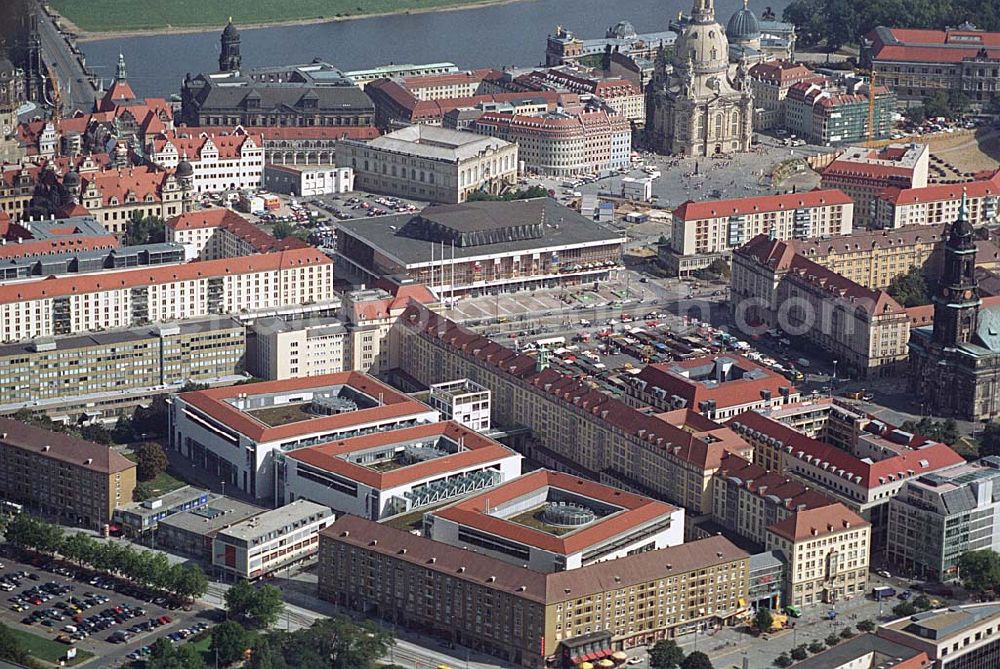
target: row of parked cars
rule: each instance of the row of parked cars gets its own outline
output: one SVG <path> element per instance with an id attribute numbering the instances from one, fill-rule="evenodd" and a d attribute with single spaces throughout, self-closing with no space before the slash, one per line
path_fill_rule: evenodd
<path id="1" fill-rule="evenodd" d="M 207 623 L 200 622 L 191 627 L 179 630 L 169 634 L 164 637 L 172 643 L 177 643 L 206 630 L 208 627 Z M 138 661 L 146 659 L 151 653 L 153 644 L 149 644 L 135 650 L 128 654 L 126 658 L 133 661 Z"/>

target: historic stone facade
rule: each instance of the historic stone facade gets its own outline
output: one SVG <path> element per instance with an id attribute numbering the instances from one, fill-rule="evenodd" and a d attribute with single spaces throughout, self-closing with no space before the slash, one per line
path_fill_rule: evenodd
<path id="1" fill-rule="evenodd" d="M 982 307 L 976 276 L 976 250 L 975 233 L 968 219 L 966 198 L 963 194 L 958 217 L 951 227 L 945 249 L 944 265 L 934 299 L 934 326 L 912 329 L 910 341 L 910 386 L 921 402 L 921 414 L 948 416 L 970 420 L 987 420 L 1000 416 L 1000 309 Z"/>
<path id="2" fill-rule="evenodd" d="M 750 151 L 753 131 L 753 107 L 752 94 L 747 84 L 747 63 L 745 59 L 738 64 L 734 78 L 729 76 L 729 45 L 724 29 L 715 19 L 714 0 L 695 0 L 691 19 L 676 43 L 672 72 L 668 73 L 667 63 L 661 51 L 657 56 L 654 78 L 649 87 L 647 130 L 650 148 L 659 153 L 700 156 L 719 155 Z"/>

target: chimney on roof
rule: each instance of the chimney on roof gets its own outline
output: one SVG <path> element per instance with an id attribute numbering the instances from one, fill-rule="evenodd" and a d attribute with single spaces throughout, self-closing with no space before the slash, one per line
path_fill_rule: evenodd
<path id="1" fill-rule="evenodd" d="M 42 449 L 43 452 L 48 452 L 50 449 L 50 445 L 44 445 Z"/>

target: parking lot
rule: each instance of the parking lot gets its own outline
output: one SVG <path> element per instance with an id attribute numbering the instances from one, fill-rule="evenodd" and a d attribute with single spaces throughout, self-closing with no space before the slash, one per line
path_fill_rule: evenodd
<path id="1" fill-rule="evenodd" d="M 57 562 L 40 561 L 35 564 L 4 556 L 0 570 L 0 589 L 8 595 L 0 619 L 15 629 L 92 654 L 94 658 L 80 664 L 111 668 L 143 656 L 157 639 L 168 636 L 176 644 L 209 628 L 211 614 L 201 605 L 188 610 L 159 595 L 118 580 Z"/>

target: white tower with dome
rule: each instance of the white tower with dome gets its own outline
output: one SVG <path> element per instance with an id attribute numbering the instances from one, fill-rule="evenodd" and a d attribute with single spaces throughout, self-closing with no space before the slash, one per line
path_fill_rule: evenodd
<path id="1" fill-rule="evenodd" d="M 725 31 L 715 18 L 714 0 L 695 0 L 691 20 L 675 44 L 672 71 L 668 73 L 663 59 L 659 58 L 649 90 L 647 130 L 650 148 L 659 153 L 694 156 L 722 155 L 750 151 L 752 138 L 753 103 L 751 92 L 745 82 L 745 67 L 740 67 L 732 78 L 729 73 L 729 46 Z"/>

